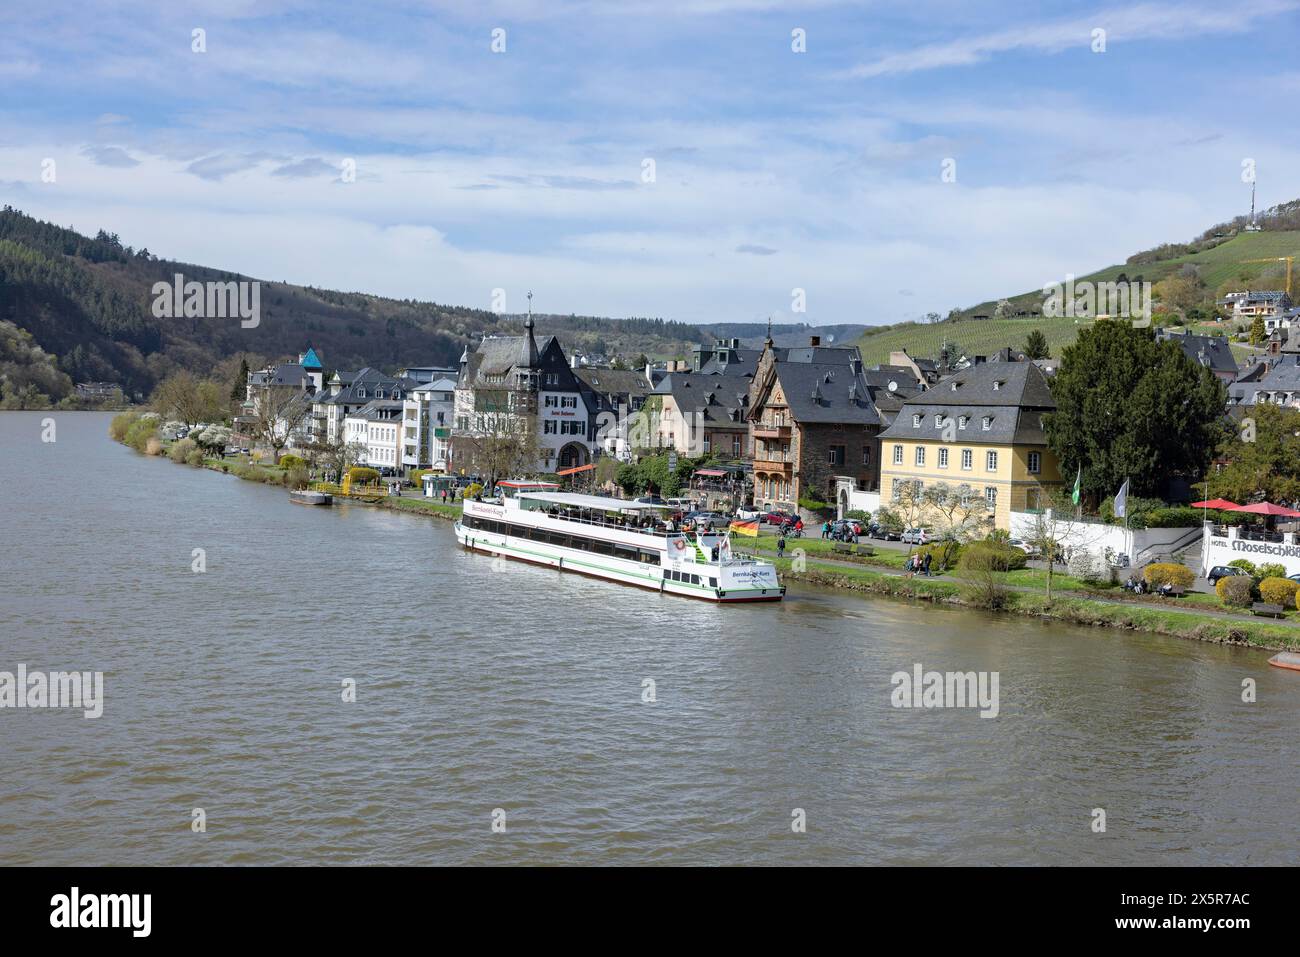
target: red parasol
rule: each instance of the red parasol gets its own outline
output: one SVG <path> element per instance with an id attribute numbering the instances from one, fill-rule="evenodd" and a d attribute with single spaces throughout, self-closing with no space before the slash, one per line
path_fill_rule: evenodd
<path id="1" fill-rule="evenodd" d="M 1269 516 L 1286 517 L 1300 517 L 1300 511 L 1265 502 L 1244 506 L 1236 506 L 1226 510 Z"/>
<path id="2" fill-rule="evenodd" d="M 1230 510 L 1239 508 L 1236 504 L 1221 498 L 1218 498 L 1190 504 L 1194 508 L 1199 508 L 1219 510 Z"/>

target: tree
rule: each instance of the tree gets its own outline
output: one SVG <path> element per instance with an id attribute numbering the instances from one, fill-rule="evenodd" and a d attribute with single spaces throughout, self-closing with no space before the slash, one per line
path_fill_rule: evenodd
<path id="1" fill-rule="evenodd" d="M 1250 329 L 1249 340 L 1252 345 L 1258 345 L 1264 342 L 1267 336 L 1264 319 L 1262 315 L 1256 315 L 1253 320 Z"/>
<path id="2" fill-rule="evenodd" d="M 1056 557 L 1063 554 L 1067 546 L 1073 551 L 1077 547 L 1095 544 L 1094 540 L 1085 542 L 1084 538 L 1098 538 L 1106 533 L 1104 527 L 1098 527 L 1096 532 L 1089 533 L 1088 526 L 1073 521 L 1075 510 L 1069 491 L 1062 489 L 1044 490 L 1040 492 L 1040 508 L 1032 512 L 1029 526 L 1022 531 L 1024 541 L 1036 547 L 1046 562 L 1046 601 L 1051 602 L 1055 562 Z"/>
<path id="3" fill-rule="evenodd" d="M 892 518 L 896 520 L 904 530 L 918 527 L 928 507 L 925 491 L 921 482 L 916 480 L 903 480 L 895 479 L 892 486 L 890 502 L 888 508 Z M 909 543 L 908 556 L 912 551 L 912 543 Z"/>
<path id="4" fill-rule="evenodd" d="M 487 478 L 493 488 L 500 479 L 536 471 L 540 452 L 534 417 L 519 405 L 521 396 L 507 389 L 476 389 L 474 395 L 475 409 L 470 428 L 461 430 L 454 437 L 454 458 L 457 466 Z"/>
<path id="5" fill-rule="evenodd" d="M 1216 456 L 1228 461 L 1222 470 L 1208 475 L 1211 497 L 1223 497 L 1242 504 L 1262 498 L 1272 502 L 1294 502 L 1300 497 L 1300 411 L 1269 404 L 1257 404 L 1234 432 L 1226 430 Z"/>
<path id="6" fill-rule="evenodd" d="M 246 358 L 241 357 L 240 366 L 232 382 L 230 398 L 235 403 L 241 402 L 246 397 L 247 383 L 250 369 Z"/>
<path id="7" fill-rule="evenodd" d="M 1114 492 L 1129 478 L 1133 495 L 1159 494 L 1171 476 L 1202 476 L 1221 437 L 1226 395 L 1223 385 L 1210 370 L 1190 360 L 1176 342 L 1156 342 L 1151 328 L 1135 329 L 1126 321 L 1112 319 L 1081 330 L 1077 341 L 1064 350 L 1051 389 L 1058 409 L 1044 417 L 1049 445 L 1061 461 L 1061 474 L 1069 476 L 1082 466 L 1081 488 L 1093 503 Z"/>
<path id="8" fill-rule="evenodd" d="M 279 386 L 262 386 L 254 391 L 254 410 L 251 431 L 255 441 L 273 452 L 273 461 L 278 462 L 281 452 L 296 436 L 312 408 L 308 396 L 296 388 Z"/>
<path id="9" fill-rule="evenodd" d="M 1032 329 L 1026 339 L 1024 351 L 1029 360 L 1038 360 L 1050 358 L 1050 349 L 1045 335 L 1040 329 Z"/>
<path id="10" fill-rule="evenodd" d="M 219 384 L 210 380 L 200 380 L 188 371 L 182 370 L 168 376 L 156 387 L 151 400 L 152 407 L 163 416 L 177 419 L 189 427 L 219 421 L 225 417 L 226 399 Z"/>
<path id="11" fill-rule="evenodd" d="M 957 548 L 987 533 L 994 522 L 985 496 L 976 493 L 967 485 L 953 485 L 941 482 L 923 489 L 922 498 L 927 507 L 926 518 L 930 521 L 935 538 L 943 542 L 942 568 L 952 567 Z"/>

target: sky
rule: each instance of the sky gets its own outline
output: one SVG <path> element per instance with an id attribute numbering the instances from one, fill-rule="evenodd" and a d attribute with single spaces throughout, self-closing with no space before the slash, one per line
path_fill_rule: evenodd
<path id="1" fill-rule="evenodd" d="M 892 323 L 1041 287 L 1166 241 L 1184 241 L 1250 207 L 1243 162 L 1255 169 L 1261 207 L 1299 197 L 1300 0 L 1067 3 L 712 0 L 450 0 L 446 2 L 174 2 L 0 3 L 0 202 L 86 233 L 103 228 L 156 254 L 267 279 L 518 313 L 529 290 L 540 313 L 660 317 L 690 322 Z"/>

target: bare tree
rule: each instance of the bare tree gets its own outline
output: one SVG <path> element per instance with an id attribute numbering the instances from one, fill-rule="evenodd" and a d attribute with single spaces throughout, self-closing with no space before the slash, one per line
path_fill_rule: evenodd
<path id="1" fill-rule="evenodd" d="M 188 371 L 182 370 L 167 376 L 155 389 L 151 399 L 154 409 L 166 418 L 174 418 L 190 429 L 201 423 L 212 423 L 222 420 L 227 414 L 226 401 L 221 385 L 212 381 L 199 379 Z"/>
<path id="2" fill-rule="evenodd" d="M 519 400 L 519 394 L 504 390 L 476 390 L 474 396 L 474 410 L 469 427 L 453 435 L 454 457 L 457 466 L 485 477 L 493 487 L 501 478 L 536 470 L 539 457 L 539 448 L 535 418 Z"/>
<path id="3" fill-rule="evenodd" d="M 1055 560 L 1059 556 L 1064 560 L 1065 549 L 1089 545 L 1096 536 L 1088 536 L 1086 525 L 1076 522 L 1072 519 L 1075 509 L 1069 492 L 1062 489 L 1042 490 L 1040 497 L 1040 507 L 1033 515 L 1032 521 L 1024 533 L 1024 540 L 1035 547 L 1046 562 L 1046 600 L 1051 602 Z"/>
<path id="4" fill-rule="evenodd" d="M 942 482 L 924 489 L 921 497 L 927 507 L 927 517 L 931 522 L 936 538 L 943 541 L 942 567 L 951 567 L 957 547 L 984 536 L 993 526 L 993 517 L 988 502 L 984 497 L 973 492 L 969 485 L 954 485 Z"/>
<path id="5" fill-rule="evenodd" d="M 298 389 L 272 386 L 260 386 L 255 389 L 252 429 L 254 440 L 273 450 L 275 462 L 279 460 L 281 451 L 294 439 L 304 421 L 311 414 L 311 404 L 308 396 Z"/>

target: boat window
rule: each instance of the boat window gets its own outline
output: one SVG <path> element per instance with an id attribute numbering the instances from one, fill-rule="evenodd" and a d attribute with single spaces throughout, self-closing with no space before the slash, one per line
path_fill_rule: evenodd
<path id="1" fill-rule="evenodd" d="M 642 562 L 659 565 L 659 555 L 657 552 L 649 551 L 642 549 L 639 553 L 640 561 Z"/>
<path id="2" fill-rule="evenodd" d="M 569 535 L 559 532 L 551 532 L 549 540 L 552 545 L 562 547 L 569 547 Z"/>
<path id="3" fill-rule="evenodd" d="M 591 550 L 596 553 L 609 556 L 614 554 L 614 550 L 613 545 L 607 541 L 599 540 L 593 540 Z"/>

